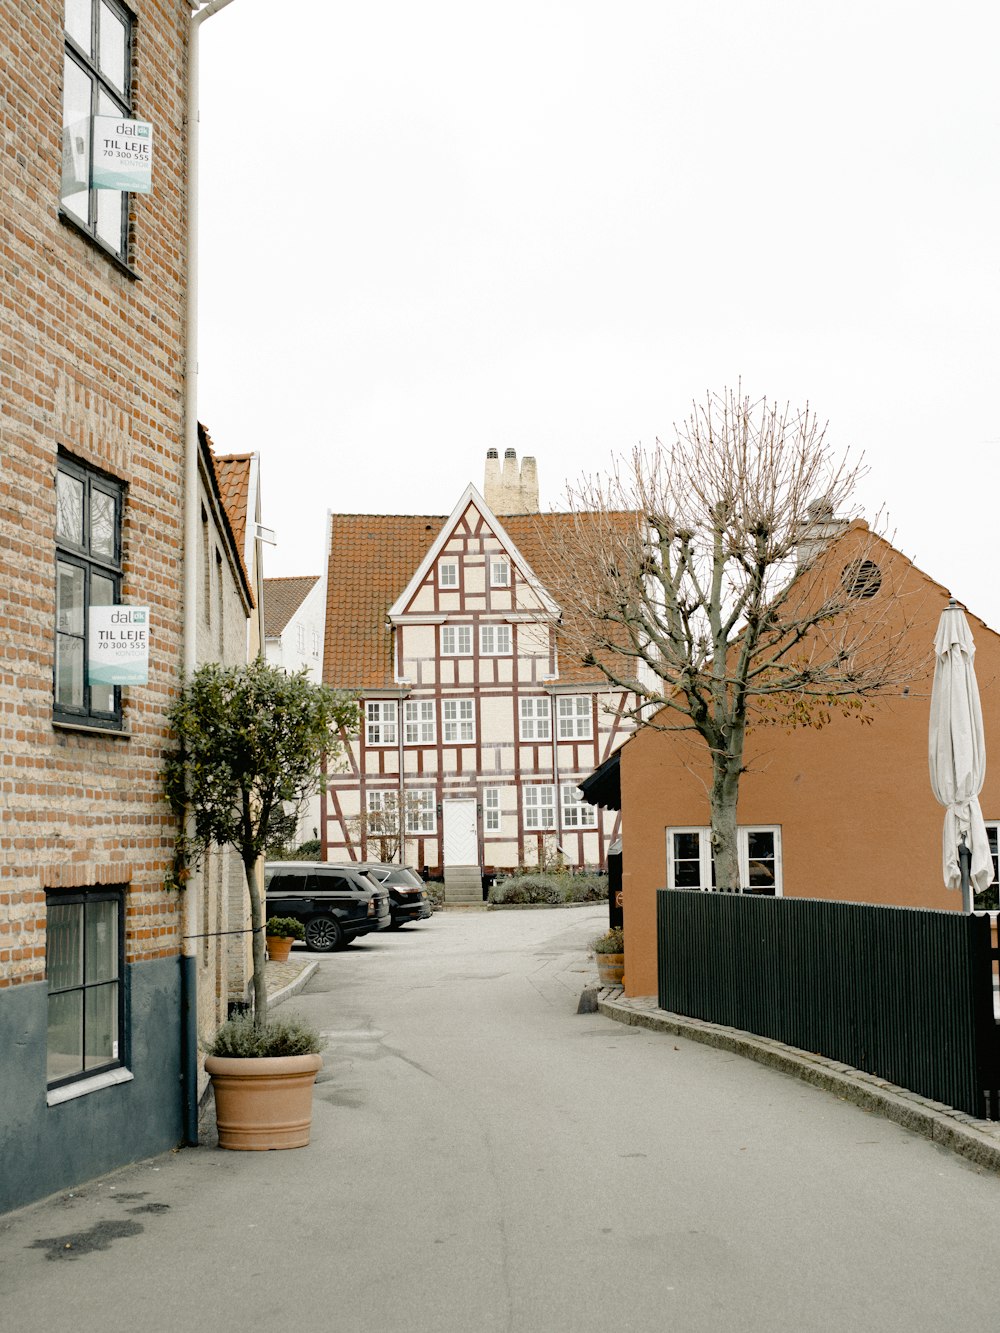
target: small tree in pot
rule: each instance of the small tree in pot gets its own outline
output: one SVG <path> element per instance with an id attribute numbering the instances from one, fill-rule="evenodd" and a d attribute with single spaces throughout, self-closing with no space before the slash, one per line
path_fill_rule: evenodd
<path id="1" fill-rule="evenodd" d="M 193 829 L 179 840 L 174 879 L 182 885 L 200 856 L 213 844 L 233 846 L 242 859 L 250 905 L 253 964 L 254 1025 L 263 1029 L 267 1020 L 264 920 L 256 869 L 268 843 L 272 822 L 284 817 L 286 804 L 298 807 L 319 787 L 321 758 L 341 749 L 338 735 L 357 729 L 358 707 L 353 698 L 310 681 L 304 671 L 290 675 L 259 658 L 245 667 L 202 666 L 194 674 L 167 715 L 179 742 L 168 758 L 164 775 L 169 798 L 178 815 L 189 810 Z"/>

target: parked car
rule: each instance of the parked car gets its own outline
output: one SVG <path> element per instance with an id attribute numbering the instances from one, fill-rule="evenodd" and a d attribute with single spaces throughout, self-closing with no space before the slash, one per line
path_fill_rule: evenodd
<path id="1" fill-rule="evenodd" d="M 392 863 L 370 862 L 345 863 L 345 867 L 361 871 L 384 887 L 390 897 L 391 929 L 398 929 L 403 923 L 430 918 L 433 910 L 424 882 L 416 872 L 408 867 Z"/>
<path id="2" fill-rule="evenodd" d="M 306 947 L 313 951 L 326 952 L 343 947 L 356 937 L 391 926 L 391 918 L 388 893 L 371 877 L 358 868 L 333 866 L 323 862 L 290 861 L 265 863 L 266 916 L 276 915 L 296 918 L 304 926 Z"/>

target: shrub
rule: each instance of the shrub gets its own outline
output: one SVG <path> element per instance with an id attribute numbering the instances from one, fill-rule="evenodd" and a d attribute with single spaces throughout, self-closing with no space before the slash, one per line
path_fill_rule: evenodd
<path id="1" fill-rule="evenodd" d="M 494 883 L 489 892 L 489 902 L 496 904 L 519 904 L 532 903 L 554 905 L 570 902 L 604 901 L 607 895 L 607 877 L 599 874 L 571 874 L 540 871 L 518 874 Z"/>
<path id="2" fill-rule="evenodd" d="M 603 935 L 592 941 L 592 947 L 595 953 L 606 954 L 619 954 L 624 952 L 624 936 L 622 928 L 616 927 L 610 929 Z"/>
<path id="3" fill-rule="evenodd" d="M 232 1018 L 222 1025 L 204 1048 L 208 1055 L 241 1058 L 280 1057 L 321 1052 L 326 1043 L 318 1031 L 302 1019 L 293 1015 L 286 1018 L 271 1018 L 261 1028 L 255 1025 L 252 1012 Z"/>
<path id="4" fill-rule="evenodd" d="M 300 941 L 305 939 L 305 930 L 301 922 L 291 917 L 284 917 L 272 916 L 265 922 L 265 936 L 283 938 L 289 938 Z"/>

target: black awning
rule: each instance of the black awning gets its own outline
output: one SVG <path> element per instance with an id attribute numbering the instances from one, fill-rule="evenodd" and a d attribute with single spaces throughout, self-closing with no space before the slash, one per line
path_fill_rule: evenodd
<path id="1" fill-rule="evenodd" d="M 578 784 L 585 802 L 595 806 L 616 810 L 621 810 L 620 765 L 620 751 L 616 751 L 586 778 Z"/>

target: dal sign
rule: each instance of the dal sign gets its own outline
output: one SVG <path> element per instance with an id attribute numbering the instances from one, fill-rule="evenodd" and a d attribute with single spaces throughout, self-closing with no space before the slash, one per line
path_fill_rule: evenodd
<path id="1" fill-rule="evenodd" d="M 145 607 L 120 606 L 91 606 L 89 618 L 88 653 L 88 677 L 91 685 L 99 684 L 116 686 L 146 684 L 148 680 L 149 642 L 149 609 Z"/>
<path id="2" fill-rule="evenodd" d="M 120 190 L 135 193 L 152 193 L 153 124 L 116 116 L 98 116 L 94 117 L 92 176 L 92 183 L 95 188 Z"/>

